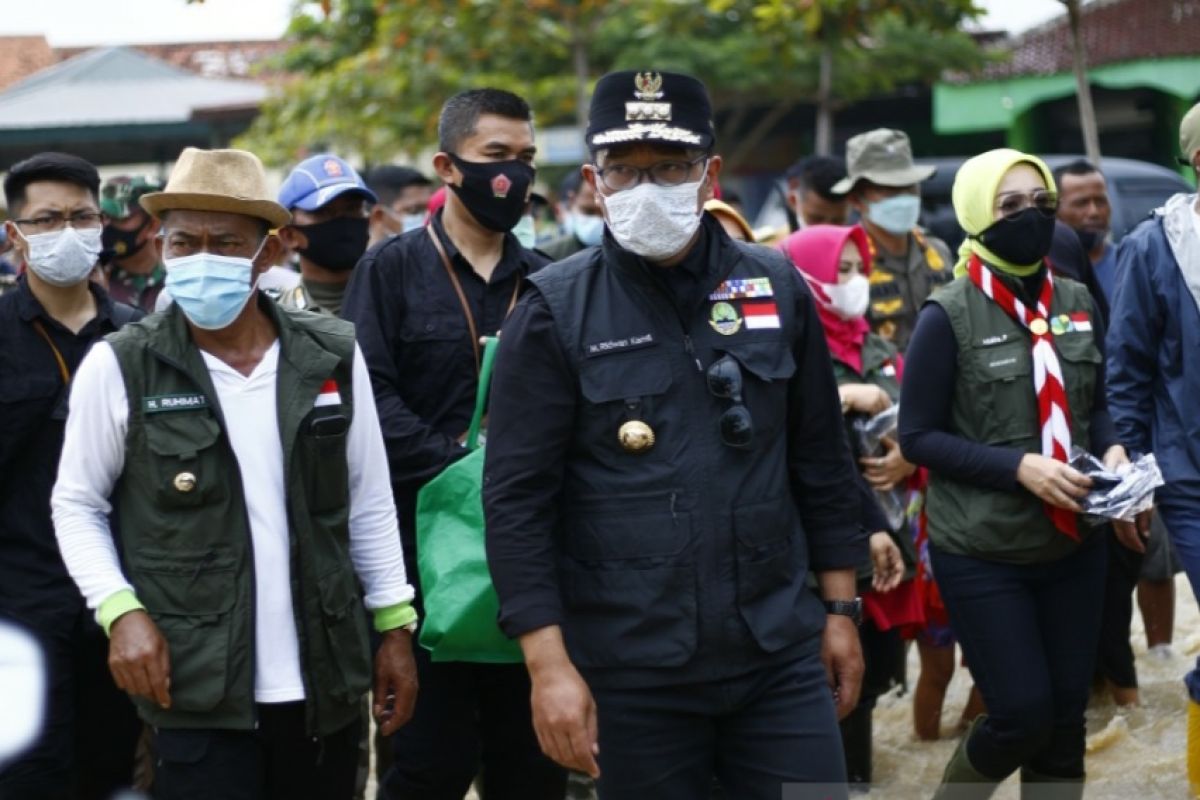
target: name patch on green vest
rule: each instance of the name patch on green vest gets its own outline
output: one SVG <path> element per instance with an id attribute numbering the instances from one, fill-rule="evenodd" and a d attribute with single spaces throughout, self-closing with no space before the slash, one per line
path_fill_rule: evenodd
<path id="1" fill-rule="evenodd" d="M 208 398 L 202 393 L 185 393 L 147 397 L 143 397 L 143 405 L 144 413 L 148 414 L 175 411 L 188 411 L 208 408 Z"/>

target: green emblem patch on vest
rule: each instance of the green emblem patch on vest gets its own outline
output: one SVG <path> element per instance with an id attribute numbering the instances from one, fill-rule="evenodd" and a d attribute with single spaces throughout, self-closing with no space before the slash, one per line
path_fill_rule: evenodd
<path id="1" fill-rule="evenodd" d="M 728 336 L 737 333 L 740 329 L 743 321 L 734 306 L 727 302 L 717 302 L 711 307 L 709 324 L 719 334 Z"/>
<path id="2" fill-rule="evenodd" d="M 187 411 L 204 409 L 208 408 L 208 397 L 202 393 L 188 393 L 143 397 L 143 411 L 147 414 L 176 411 Z"/>

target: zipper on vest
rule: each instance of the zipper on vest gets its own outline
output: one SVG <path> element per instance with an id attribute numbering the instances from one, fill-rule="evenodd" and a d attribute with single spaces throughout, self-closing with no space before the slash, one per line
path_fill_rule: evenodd
<path id="1" fill-rule="evenodd" d="M 692 359 L 696 366 L 698 371 L 704 373 L 704 368 L 696 353 L 693 341 L 685 325 L 683 336 L 685 351 Z"/>

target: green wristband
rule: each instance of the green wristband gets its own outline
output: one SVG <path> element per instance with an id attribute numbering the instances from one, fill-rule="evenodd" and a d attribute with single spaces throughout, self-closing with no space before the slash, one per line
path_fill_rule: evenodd
<path id="1" fill-rule="evenodd" d="M 144 606 L 140 603 L 132 590 L 124 589 L 113 594 L 100 603 L 96 615 L 97 620 L 105 632 L 106 636 L 110 635 L 110 629 L 112 625 L 118 618 L 131 611 L 138 610 L 145 610 Z"/>
<path id="2" fill-rule="evenodd" d="M 378 609 L 373 612 L 375 630 L 381 633 L 417 622 L 417 614 L 411 603 L 407 601 Z"/>

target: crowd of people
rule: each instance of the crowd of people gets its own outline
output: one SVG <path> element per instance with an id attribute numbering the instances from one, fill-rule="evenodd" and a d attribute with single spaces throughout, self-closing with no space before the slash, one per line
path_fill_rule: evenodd
<path id="1" fill-rule="evenodd" d="M 1085 709 L 1097 685 L 1123 706 L 1140 702 L 1129 626 L 1136 591 L 1151 653 L 1170 652 L 1176 571 L 1200 589 L 1200 372 L 1185 355 L 1200 348 L 1200 200 L 1178 194 L 1117 244 L 1102 169 L 1080 160 L 1052 172 L 1038 156 L 1002 148 L 974 156 L 954 176 L 953 211 L 966 238 L 956 253 L 921 225 L 921 185 L 934 171 L 916 164 L 905 132 L 882 127 L 850 138 L 843 157 L 806 156 L 785 174 L 790 231 L 757 233 L 720 179 L 722 166 L 707 87 L 686 74 L 624 70 L 596 83 L 584 138 L 589 157 L 558 189 L 556 229 L 536 234 L 534 109 L 511 91 L 472 88 L 444 102 L 431 178 L 410 167 L 383 165 L 363 173 L 329 152 L 296 163 L 276 193 L 254 153 L 186 148 L 164 184 L 138 175 L 101 180 L 95 166 L 72 154 L 43 152 L 8 168 L 3 246 L 14 275 L 0 305 L 0 619 L 32 636 L 40 651 L 46 694 L 32 743 L 0 762 L 0 798 L 108 798 L 130 788 L 163 798 L 364 798 L 373 752 L 379 799 L 461 800 L 473 786 L 483 800 L 706 798 L 844 797 L 872 786 L 872 712 L 883 693 L 909 684 L 907 649 L 920 655 L 912 692 L 913 741 L 960 737 L 934 798 L 984 798 L 1018 772 L 1024 797 L 1082 798 L 1085 776 Z M 440 660 L 417 640 L 426 610 L 419 519 L 423 487 L 469 454 L 481 380 L 490 374 L 479 532 L 498 612 L 482 622 L 519 643 L 521 659 Z M 1094 481 L 1070 463 L 1081 447 L 1119 476 L 1137 456 L 1154 453 L 1165 480 L 1154 513 L 1107 521 L 1082 514 Z M 1188 676 L 1190 787 L 1200 793 L 1200 669 Z M 975 686 L 956 730 L 941 730 L 947 688 L 957 667 L 968 669 Z M 1180 128 L 1181 160 L 1200 174 L 1200 104 Z M 485 341 L 501 336 L 493 374 Z"/>

